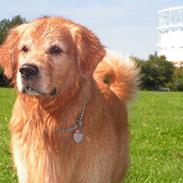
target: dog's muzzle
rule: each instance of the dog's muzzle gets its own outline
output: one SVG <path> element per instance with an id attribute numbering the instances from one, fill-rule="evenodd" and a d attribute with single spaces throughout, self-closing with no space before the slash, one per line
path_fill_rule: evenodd
<path id="1" fill-rule="evenodd" d="M 22 88 L 21 91 L 22 93 L 26 93 L 32 96 L 46 95 L 55 96 L 57 93 L 57 88 L 55 87 L 50 91 L 46 91 L 41 88 L 41 84 L 38 88 L 38 85 L 36 85 L 37 80 L 39 80 L 40 74 L 39 68 L 34 64 L 24 64 L 19 68 L 20 75 L 23 80 L 21 80 L 22 84 Z"/>

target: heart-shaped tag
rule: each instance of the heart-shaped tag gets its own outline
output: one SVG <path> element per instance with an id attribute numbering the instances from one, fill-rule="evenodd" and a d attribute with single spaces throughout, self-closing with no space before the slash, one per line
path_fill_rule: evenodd
<path id="1" fill-rule="evenodd" d="M 76 131 L 73 136 L 75 142 L 79 144 L 80 143 L 82 142 L 84 135 L 80 130 L 80 132 Z"/>

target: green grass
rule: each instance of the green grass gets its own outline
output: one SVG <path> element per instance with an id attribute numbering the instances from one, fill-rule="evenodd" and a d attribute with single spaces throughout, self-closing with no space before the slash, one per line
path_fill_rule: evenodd
<path id="1" fill-rule="evenodd" d="M 125 183 L 183 183 L 183 93 L 173 92 L 141 92 L 139 97 L 135 104 L 131 105 L 130 111 L 130 117 L 129 119 L 131 135 L 131 165 L 127 179 Z"/>
<path id="2" fill-rule="evenodd" d="M 131 135 L 130 153 L 131 161 L 131 165 L 126 178 L 125 183 L 183 183 L 183 93 L 173 92 L 165 93 L 167 92 L 140 92 L 136 101 L 129 106 L 129 124 Z M 17 182 L 15 174 L 12 167 L 13 167 L 9 150 L 9 142 L 8 123 L 10 116 L 13 103 L 15 99 L 15 92 L 11 89 L 0 88 L 0 183 L 15 183 Z"/>
<path id="3" fill-rule="evenodd" d="M 15 91 L 11 89 L 5 88 L 0 88 L 0 183 L 13 183 L 17 182 L 15 173 L 13 170 L 13 164 L 11 159 L 10 148 L 9 144 L 10 138 L 8 128 L 8 124 L 11 114 L 12 107 L 15 99 Z"/>

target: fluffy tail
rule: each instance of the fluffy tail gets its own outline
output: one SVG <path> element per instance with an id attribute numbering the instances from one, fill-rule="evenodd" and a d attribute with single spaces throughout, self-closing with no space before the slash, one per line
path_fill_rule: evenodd
<path id="1" fill-rule="evenodd" d="M 108 52 L 105 58 L 100 62 L 95 71 L 94 76 L 98 84 L 101 89 L 106 90 L 107 88 L 114 92 L 122 101 L 126 102 L 131 99 L 133 98 L 134 94 L 137 89 L 138 86 L 139 76 L 140 69 L 138 68 L 136 63 L 128 58 L 124 58 L 121 56 L 117 54 L 112 52 Z"/>

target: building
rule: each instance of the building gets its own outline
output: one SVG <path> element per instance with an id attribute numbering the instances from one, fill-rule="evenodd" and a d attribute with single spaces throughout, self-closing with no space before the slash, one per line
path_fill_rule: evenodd
<path id="1" fill-rule="evenodd" d="M 177 7 L 166 9 L 164 9 L 158 12 L 159 14 L 159 24 L 158 28 L 159 36 L 159 41 L 157 45 L 158 49 L 158 55 L 165 55 L 168 61 L 170 61 L 174 63 L 177 67 L 183 66 L 183 6 L 181 7 Z"/>

